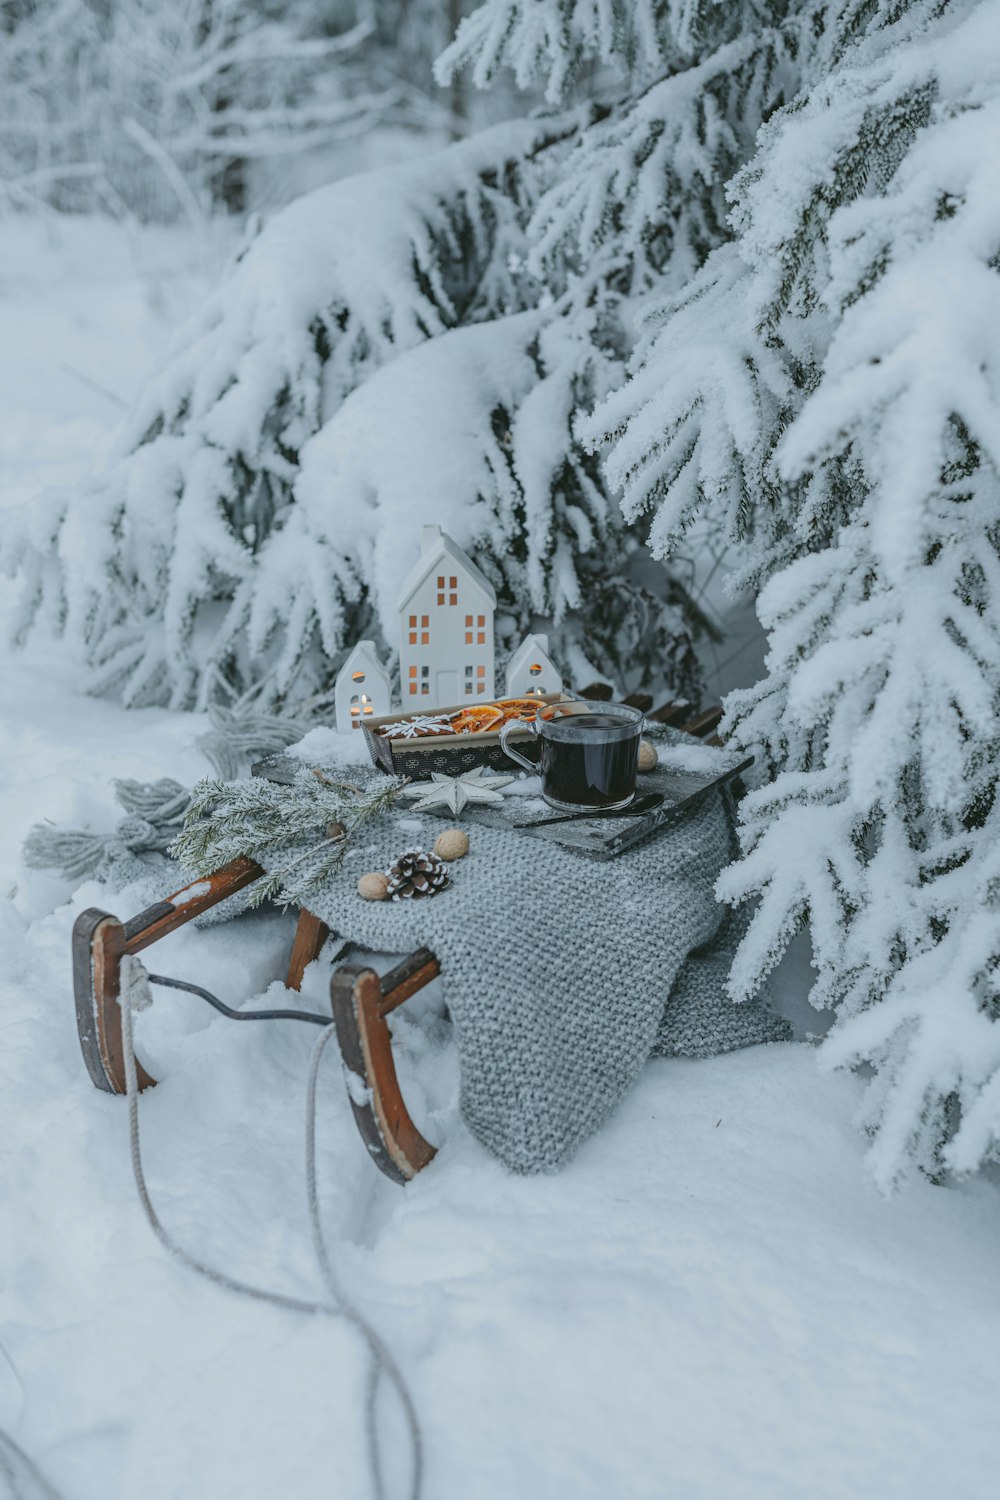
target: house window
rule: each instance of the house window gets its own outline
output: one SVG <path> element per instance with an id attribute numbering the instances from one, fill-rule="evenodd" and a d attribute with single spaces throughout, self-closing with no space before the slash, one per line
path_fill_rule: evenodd
<path id="1" fill-rule="evenodd" d="M 453 576 L 449 576 L 449 588 L 454 591 L 457 587 L 457 577 Z"/>
<path id="2" fill-rule="evenodd" d="M 410 665 L 409 670 L 409 696 L 417 695 L 418 691 L 417 679 L 417 669 L 416 665 Z"/>
<path id="3" fill-rule="evenodd" d="M 485 616 L 481 614 L 477 616 L 477 644 L 485 644 L 486 640 L 485 629 Z"/>
<path id="4" fill-rule="evenodd" d="M 421 622 L 420 644 L 425 645 L 429 644 L 429 617 L 426 615 L 421 615 Z"/>
<path id="5" fill-rule="evenodd" d="M 445 580 L 444 576 L 438 576 L 437 581 L 437 587 L 439 590 L 443 590 L 445 586 Z"/>
<path id="6" fill-rule="evenodd" d="M 421 686 L 420 684 L 421 695 L 429 695 L 429 668 L 426 664 L 421 667 Z"/>
<path id="7" fill-rule="evenodd" d="M 485 683 L 482 681 L 478 681 L 476 687 L 477 694 L 481 695 L 485 693 Z"/>
<path id="8" fill-rule="evenodd" d="M 529 675 L 538 677 L 541 674 L 543 669 L 541 664 L 536 663 L 529 666 Z"/>
<path id="9" fill-rule="evenodd" d="M 350 713 L 352 720 L 362 716 L 371 716 L 373 712 L 373 706 L 367 693 L 352 694 L 350 701 Z M 363 674 L 354 674 L 355 677 L 360 676 L 363 681 Z"/>
<path id="10" fill-rule="evenodd" d="M 417 640 L 416 630 L 417 620 L 416 615 L 409 615 L 409 644 L 416 644 Z"/>
<path id="11" fill-rule="evenodd" d="M 363 683 L 365 680 L 365 673 L 357 671 L 352 674 L 352 681 L 356 683 Z"/>
<path id="12" fill-rule="evenodd" d="M 457 593 L 449 593 L 449 602 L 450 606 L 456 606 L 458 602 L 458 598 Z"/>
<path id="13" fill-rule="evenodd" d="M 479 628 L 485 627 L 485 616 L 480 614 L 477 618 L 477 623 Z"/>
<path id="14" fill-rule="evenodd" d="M 445 596 L 443 592 L 439 592 L 437 595 L 437 606 L 443 606 L 445 602 Z"/>
<path id="15" fill-rule="evenodd" d="M 485 665 L 479 665 L 476 669 L 476 676 L 479 678 L 485 678 Z"/>
<path id="16" fill-rule="evenodd" d="M 465 643 L 471 645 L 473 642 L 473 631 L 465 631 Z"/>
<path id="17" fill-rule="evenodd" d="M 467 614 L 465 618 L 465 625 L 467 629 L 471 628 L 473 624 L 473 617 L 471 614 Z"/>

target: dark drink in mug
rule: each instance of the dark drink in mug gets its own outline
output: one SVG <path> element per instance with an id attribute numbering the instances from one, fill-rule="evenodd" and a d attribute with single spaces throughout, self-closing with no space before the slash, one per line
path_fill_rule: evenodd
<path id="1" fill-rule="evenodd" d="M 533 772 L 540 770 L 544 797 L 556 810 L 583 813 L 627 807 L 634 797 L 640 740 L 644 721 L 641 712 L 627 705 L 579 701 L 545 705 L 532 725 L 510 724 L 501 733 L 501 745 L 507 755 Z M 506 743 L 510 730 L 530 728 L 540 741 L 540 762 L 537 768 Z"/>

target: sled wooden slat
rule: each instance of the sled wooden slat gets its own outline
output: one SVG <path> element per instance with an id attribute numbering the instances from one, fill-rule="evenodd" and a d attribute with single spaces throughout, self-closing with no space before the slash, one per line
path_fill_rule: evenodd
<path id="1" fill-rule="evenodd" d="M 133 954 L 140 951 L 255 881 L 264 873 L 261 867 L 250 859 L 238 859 L 207 876 L 189 885 L 139 914 L 126 924 L 126 951 Z"/>
<path id="2" fill-rule="evenodd" d="M 318 957 L 330 933 L 329 927 L 311 913 L 302 909 L 292 947 L 286 981 L 286 987 L 298 992 L 301 988 L 305 968 Z"/>

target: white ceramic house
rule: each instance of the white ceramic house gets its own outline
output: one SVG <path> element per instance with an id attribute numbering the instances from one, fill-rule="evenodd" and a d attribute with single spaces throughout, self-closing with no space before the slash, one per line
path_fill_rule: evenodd
<path id="1" fill-rule="evenodd" d="M 487 579 L 466 554 L 438 525 L 426 525 L 421 528 L 421 555 L 401 588 L 397 602 L 400 620 L 400 681 L 403 708 L 423 712 L 460 703 L 490 701 L 494 696 L 494 618 L 496 595 Z"/>
<path id="2" fill-rule="evenodd" d="M 391 708 L 391 691 L 389 674 L 379 660 L 373 641 L 361 641 L 352 650 L 337 677 L 335 687 L 336 718 L 338 731 L 347 732 L 362 725 L 365 719 L 388 714 Z"/>
<path id="3" fill-rule="evenodd" d="M 548 634 L 529 634 L 511 656 L 506 669 L 506 692 L 508 697 L 522 697 L 562 692 L 563 685 L 560 673 L 548 653 Z"/>

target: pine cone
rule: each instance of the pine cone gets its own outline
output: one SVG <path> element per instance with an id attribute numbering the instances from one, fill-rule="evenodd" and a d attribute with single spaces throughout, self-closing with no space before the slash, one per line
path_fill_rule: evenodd
<path id="1" fill-rule="evenodd" d="M 423 850 L 411 850 L 401 855 L 385 872 L 388 879 L 387 897 L 392 901 L 436 895 L 450 884 L 447 864 L 434 854 Z"/>

